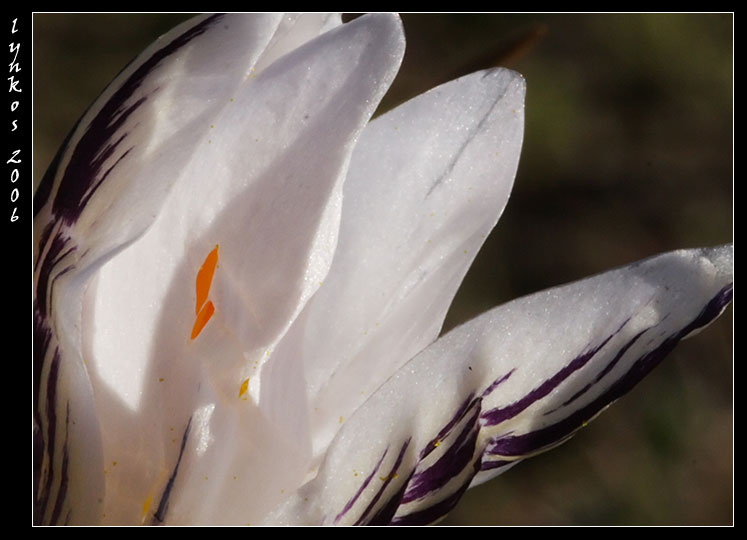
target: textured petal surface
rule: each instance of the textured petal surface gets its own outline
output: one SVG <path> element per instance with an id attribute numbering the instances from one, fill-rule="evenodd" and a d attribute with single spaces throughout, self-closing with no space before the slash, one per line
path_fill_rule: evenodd
<path id="1" fill-rule="evenodd" d="M 509 197 L 518 162 L 523 132 L 524 81 L 520 75 L 505 69 L 476 73 L 436 88 L 376 120 L 367 127 L 354 154 L 344 190 L 341 230 L 338 247 L 329 276 L 287 335 L 263 374 L 262 404 L 272 418 L 292 431 L 299 430 L 307 415 L 314 435 L 314 454 L 321 455 L 343 421 L 393 372 L 437 337 L 450 302 L 480 246 L 498 219 Z M 288 406 L 288 399 L 306 389 L 308 402 L 296 410 Z"/>
<path id="2" fill-rule="evenodd" d="M 582 281 L 525 297 L 495 309 L 448 333 L 402 368 L 347 421 L 334 440 L 317 477 L 268 517 L 268 522 L 406 524 L 431 523 L 446 514 L 478 475 L 480 481 L 525 458 L 562 442 L 639 381 L 681 340 L 699 331 L 719 315 L 732 297 L 733 247 L 672 252 Z"/>
<path id="3" fill-rule="evenodd" d="M 377 15 L 340 27 L 303 46 L 311 37 L 340 23 L 333 17 L 219 16 L 186 23 L 183 28 L 206 28 L 203 32 L 190 31 L 195 46 L 142 74 L 136 64 L 149 65 L 148 55 L 160 55 L 158 45 L 149 49 L 102 96 L 80 125 L 113 125 L 110 116 L 101 120 L 97 110 L 114 110 L 116 129 L 86 154 L 104 161 L 70 212 L 57 211 L 57 201 L 70 198 L 70 187 L 64 185 L 68 155 L 80 153 L 79 127 L 50 179 L 38 192 L 39 222 L 48 218 L 52 225 L 42 233 L 39 266 L 52 279 L 37 280 L 39 297 L 62 310 L 52 320 L 72 327 L 52 331 L 74 341 L 84 362 L 66 361 L 61 365 L 78 366 L 79 380 L 88 392 L 65 390 L 64 394 L 88 395 L 85 409 L 99 417 L 89 419 L 93 436 L 101 426 L 101 443 L 76 437 L 98 453 L 94 471 L 104 471 L 90 497 L 99 498 L 80 522 L 126 523 L 160 521 L 242 522 L 253 518 L 247 507 L 259 512 L 263 506 L 238 495 L 252 481 L 267 482 L 242 473 L 268 470 L 261 462 L 293 451 L 284 440 L 273 444 L 272 429 L 256 412 L 244 383 L 326 274 L 336 242 L 342 184 L 354 143 L 397 70 L 404 46 L 400 23 L 395 16 Z M 303 480 L 304 473 L 288 468 L 289 484 Z M 115 250 L 138 239 L 92 274 Z M 121 96 L 116 85 L 136 87 L 131 95 Z M 50 380 L 51 353 L 40 378 Z M 38 340 L 53 341 L 42 323 Z M 211 505 L 204 504 L 203 494 L 211 488 Z M 261 453 L 249 433 L 262 438 Z M 151 104 L 138 93 L 160 98 Z M 191 489 L 195 500 L 178 496 Z M 72 484 L 84 480 L 81 470 Z M 217 261 L 207 262 L 214 250 Z M 273 496 L 259 502 L 273 504 Z"/>

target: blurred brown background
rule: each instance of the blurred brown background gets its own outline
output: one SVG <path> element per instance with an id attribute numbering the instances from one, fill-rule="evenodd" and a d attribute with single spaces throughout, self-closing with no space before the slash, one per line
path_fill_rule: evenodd
<path id="1" fill-rule="evenodd" d="M 527 79 L 525 146 L 511 202 L 470 272 L 447 320 L 447 328 L 507 300 L 668 250 L 732 242 L 733 232 L 733 15 L 425 15 L 403 15 L 409 45 L 400 76 L 382 106 L 383 110 L 451 77 L 496 61 L 521 72 Z M 564 446 L 523 463 L 492 482 L 470 491 L 443 524 L 729 524 L 733 523 L 733 315 L 730 307 L 721 319 L 702 334 L 683 344 L 639 387 Z M 64 136 L 94 98 L 134 55 L 186 16 L 170 15 L 34 15 L 34 172 L 37 183 Z"/>

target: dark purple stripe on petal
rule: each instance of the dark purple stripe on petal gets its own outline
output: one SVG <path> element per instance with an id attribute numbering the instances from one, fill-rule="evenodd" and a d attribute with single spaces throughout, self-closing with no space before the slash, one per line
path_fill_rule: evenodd
<path id="1" fill-rule="evenodd" d="M 470 393 L 466 400 L 461 404 L 456 413 L 439 432 L 437 436 L 431 440 L 421 452 L 418 459 L 422 460 L 426 457 L 436 448 L 438 443 L 444 439 L 457 423 L 460 421 L 471 406 L 474 394 Z"/>
<path id="2" fill-rule="evenodd" d="M 78 219 L 85 205 L 107 176 L 133 147 L 119 148 L 126 145 L 127 133 L 119 133 L 118 138 L 114 138 L 132 113 L 148 100 L 150 95 L 141 97 L 133 102 L 130 101 L 134 94 L 141 86 L 146 78 L 162 61 L 208 29 L 213 24 L 222 17 L 218 15 L 214 15 L 197 24 L 156 52 L 136 69 L 132 74 L 116 91 L 86 127 L 85 131 L 74 148 L 59 185 L 52 207 L 54 215 L 67 224 L 72 224 Z M 42 204 L 49 195 L 51 181 L 44 183 L 36 194 Z M 106 170 L 102 170 L 106 162 L 115 155 L 115 151 L 120 154 L 115 163 Z"/>
<path id="3" fill-rule="evenodd" d="M 567 365 L 550 378 L 531 391 L 525 396 L 519 400 L 505 407 L 499 407 L 485 412 L 482 416 L 483 425 L 488 426 L 492 426 L 514 417 L 537 401 L 548 395 L 553 390 L 557 387 L 572 374 L 586 365 L 591 358 L 615 336 L 619 330 L 609 336 L 599 345 L 576 357 Z"/>
<path id="4" fill-rule="evenodd" d="M 375 526 L 381 526 L 390 524 L 392 519 L 401 503 L 401 500 L 406 489 L 408 482 L 404 482 L 401 488 L 393 495 L 389 499 L 377 512 L 366 525 Z"/>
<path id="5" fill-rule="evenodd" d="M 415 473 L 408 484 L 407 489 L 402 500 L 402 504 L 416 500 L 444 487 L 452 478 L 463 472 L 473 458 L 478 435 L 480 427 L 477 421 L 479 417 L 481 399 L 476 399 L 472 408 L 472 413 L 465 423 L 463 429 L 455 438 L 451 445 L 435 463 L 426 469 Z"/>
<path id="6" fill-rule="evenodd" d="M 683 338 L 692 332 L 710 324 L 716 318 L 720 315 L 731 301 L 733 296 L 733 283 L 731 283 L 721 289 L 714 298 L 710 301 L 693 322 L 684 329 L 681 337 Z"/>
<path id="7" fill-rule="evenodd" d="M 366 478 L 361 486 L 355 494 L 346 504 L 341 512 L 334 518 L 334 524 L 337 524 L 342 517 L 350 510 L 361 494 L 369 484 L 372 479 L 377 472 L 388 451 L 388 447 L 387 447 L 371 473 Z"/>
<path id="8" fill-rule="evenodd" d="M 487 451 L 490 454 L 506 456 L 522 456 L 555 444 L 570 436 L 605 407 L 628 392 L 671 352 L 679 341 L 692 332 L 708 324 L 717 317 L 731 300 L 733 288 L 731 284 L 722 289 L 703 309 L 695 319 L 685 327 L 664 340 L 659 346 L 643 355 L 635 362 L 624 376 L 609 387 L 606 392 L 581 409 L 577 410 L 561 421 L 541 429 L 518 436 L 503 436 L 491 442 Z"/>
<path id="9" fill-rule="evenodd" d="M 66 428 L 65 439 L 63 447 L 63 452 L 61 469 L 60 474 L 60 484 L 57 492 L 55 504 L 50 521 L 52 525 L 58 524 L 62 508 L 66 498 L 68 483 L 68 468 L 69 458 L 68 447 L 70 410 L 68 402 L 67 406 L 66 417 Z"/>
<path id="10" fill-rule="evenodd" d="M 33 198 L 33 216 L 36 217 L 47 202 L 52 191 L 55 176 L 59 166 L 60 161 L 66 150 L 69 143 L 70 139 L 80 123 L 80 118 L 68 134 L 61 145 L 38 186 Z"/>
<path id="11" fill-rule="evenodd" d="M 32 343 L 33 349 L 33 393 L 33 401 L 35 409 L 35 414 L 37 414 L 39 392 L 41 383 L 41 375 L 43 363 L 50 345 L 52 336 L 52 332 L 39 312 L 38 304 L 35 300 L 34 304 L 33 331 L 33 339 Z"/>
<path id="12" fill-rule="evenodd" d="M 41 431 L 41 427 L 38 421 L 38 413 L 36 410 L 37 406 L 35 400 L 34 404 L 33 433 L 33 490 L 34 503 L 36 503 L 37 499 L 40 480 L 41 467 L 44 444 L 44 439 Z M 34 524 L 40 524 L 40 520 L 37 514 L 37 504 L 34 504 L 34 512 L 33 520 Z"/>
<path id="13" fill-rule="evenodd" d="M 41 511 L 41 498 L 39 488 L 39 484 L 41 480 L 41 468 L 45 445 L 45 438 L 43 433 L 39 408 L 39 398 L 42 368 L 52 337 L 52 332 L 46 325 L 38 310 L 37 303 L 34 301 L 33 352 L 33 403 L 34 447 L 33 451 L 34 471 L 34 496 L 38 498 L 39 503 L 34 506 L 34 524 L 40 524 L 42 515 Z"/>
<path id="14" fill-rule="evenodd" d="M 502 376 L 498 378 L 486 388 L 481 397 L 486 397 L 491 393 L 501 384 L 507 380 L 512 374 L 516 368 L 512 368 L 509 372 Z"/>
<path id="15" fill-rule="evenodd" d="M 595 378 L 583 388 L 577 392 L 570 398 L 561 405 L 545 413 L 545 415 L 551 414 L 573 402 L 585 393 L 602 379 L 606 375 L 610 372 L 633 344 L 646 332 L 651 329 L 649 328 L 642 331 L 629 340 L 618 352 L 615 356 Z"/>
<path id="16" fill-rule="evenodd" d="M 59 371 L 60 358 L 59 351 L 55 350 L 50 366 L 49 373 L 47 378 L 46 401 L 46 408 L 45 412 L 47 429 L 43 444 L 48 457 L 48 467 L 44 474 L 44 484 L 41 490 L 38 494 L 37 504 L 35 508 L 37 518 L 41 524 L 44 518 L 53 481 L 54 474 L 56 425 L 57 421 L 56 414 L 56 393 Z"/>
<path id="17" fill-rule="evenodd" d="M 43 251 L 45 246 L 49 239 L 54 228 L 54 223 L 48 223 L 44 228 L 39 241 L 38 251 L 37 258 L 34 265 L 34 273 L 39 269 L 39 264 L 41 263 Z"/>
<path id="18" fill-rule="evenodd" d="M 192 417 L 190 417 L 184 431 L 177 460 L 171 475 L 170 476 L 160 500 L 157 510 L 153 516 L 152 525 L 160 524 L 164 522 L 165 517 L 168 507 L 168 502 L 183 455 L 190 430 Z"/>
<path id="19" fill-rule="evenodd" d="M 69 239 L 64 237 L 58 232 L 51 241 L 50 247 L 41 265 L 36 285 L 36 299 L 39 312 L 42 318 L 46 318 L 48 314 L 48 309 L 47 302 L 49 298 L 48 291 L 49 279 L 55 266 L 62 258 L 65 254 L 69 253 L 72 248 L 68 247 Z"/>
<path id="20" fill-rule="evenodd" d="M 388 518 L 383 522 L 384 518 L 380 510 L 369 521 L 367 518 L 376 505 L 386 489 L 393 479 L 396 478 L 398 469 L 401 464 L 411 439 L 409 437 L 403 444 L 393 466 L 387 475 L 382 479 L 382 485 L 367 507 L 356 522 L 355 525 L 367 524 L 372 525 L 388 523 Z M 401 495 L 398 491 L 399 496 L 396 501 L 395 510 L 399 503 Z M 391 500 L 382 507 L 385 508 L 390 507 Z"/>
<path id="21" fill-rule="evenodd" d="M 409 514 L 397 517 L 392 519 L 389 524 L 400 526 L 411 526 L 432 524 L 440 519 L 450 512 L 455 506 L 469 487 L 473 477 L 478 471 L 480 467 L 480 459 L 477 459 L 472 465 L 473 473 L 454 493 L 430 506 Z"/>

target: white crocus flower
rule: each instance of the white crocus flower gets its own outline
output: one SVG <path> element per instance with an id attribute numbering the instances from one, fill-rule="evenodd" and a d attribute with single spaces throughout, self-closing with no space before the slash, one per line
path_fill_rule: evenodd
<path id="1" fill-rule="evenodd" d="M 35 369 L 39 403 L 35 416 L 39 466 L 36 511 L 39 522 L 59 524 L 417 524 L 434 522 L 450 510 L 465 490 L 566 439 L 641 379 L 679 340 L 700 330 L 719 314 L 732 297 L 732 247 L 675 252 L 505 304 L 437 339 L 447 308 L 475 254 L 507 203 L 517 166 L 523 131 L 524 80 L 503 69 L 477 73 L 438 87 L 370 123 L 370 116 L 394 77 L 405 49 L 401 26 L 395 15 L 370 15 L 341 26 L 338 16 L 203 16 L 179 26 L 146 50 L 116 78 L 78 123 L 40 185 L 35 198 Z"/>

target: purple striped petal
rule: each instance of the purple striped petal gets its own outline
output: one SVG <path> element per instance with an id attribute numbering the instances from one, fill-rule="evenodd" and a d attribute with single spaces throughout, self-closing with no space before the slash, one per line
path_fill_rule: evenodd
<path id="1" fill-rule="evenodd" d="M 407 364 L 372 396 L 342 427 L 317 475 L 296 496 L 318 501 L 313 508 L 306 507 L 296 498 L 277 508 L 267 522 L 312 523 L 341 503 L 329 486 L 356 494 L 356 501 L 338 523 L 373 523 L 371 506 L 390 509 L 399 496 L 399 505 L 388 523 L 406 525 L 432 523 L 447 514 L 471 484 L 502 473 L 522 459 L 548 449 L 564 441 L 643 378 L 681 340 L 710 324 L 732 299 L 733 247 L 718 248 L 673 252 L 565 286 L 532 295 L 499 307 L 448 333 Z M 399 445 L 409 440 L 419 452 L 406 452 L 388 489 L 391 494 L 385 505 L 372 486 L 361 488 L 361 481 L 346 474 L 352 463 L 369 462 L 371 468 L 380 459 L 382 448 Z"/>

